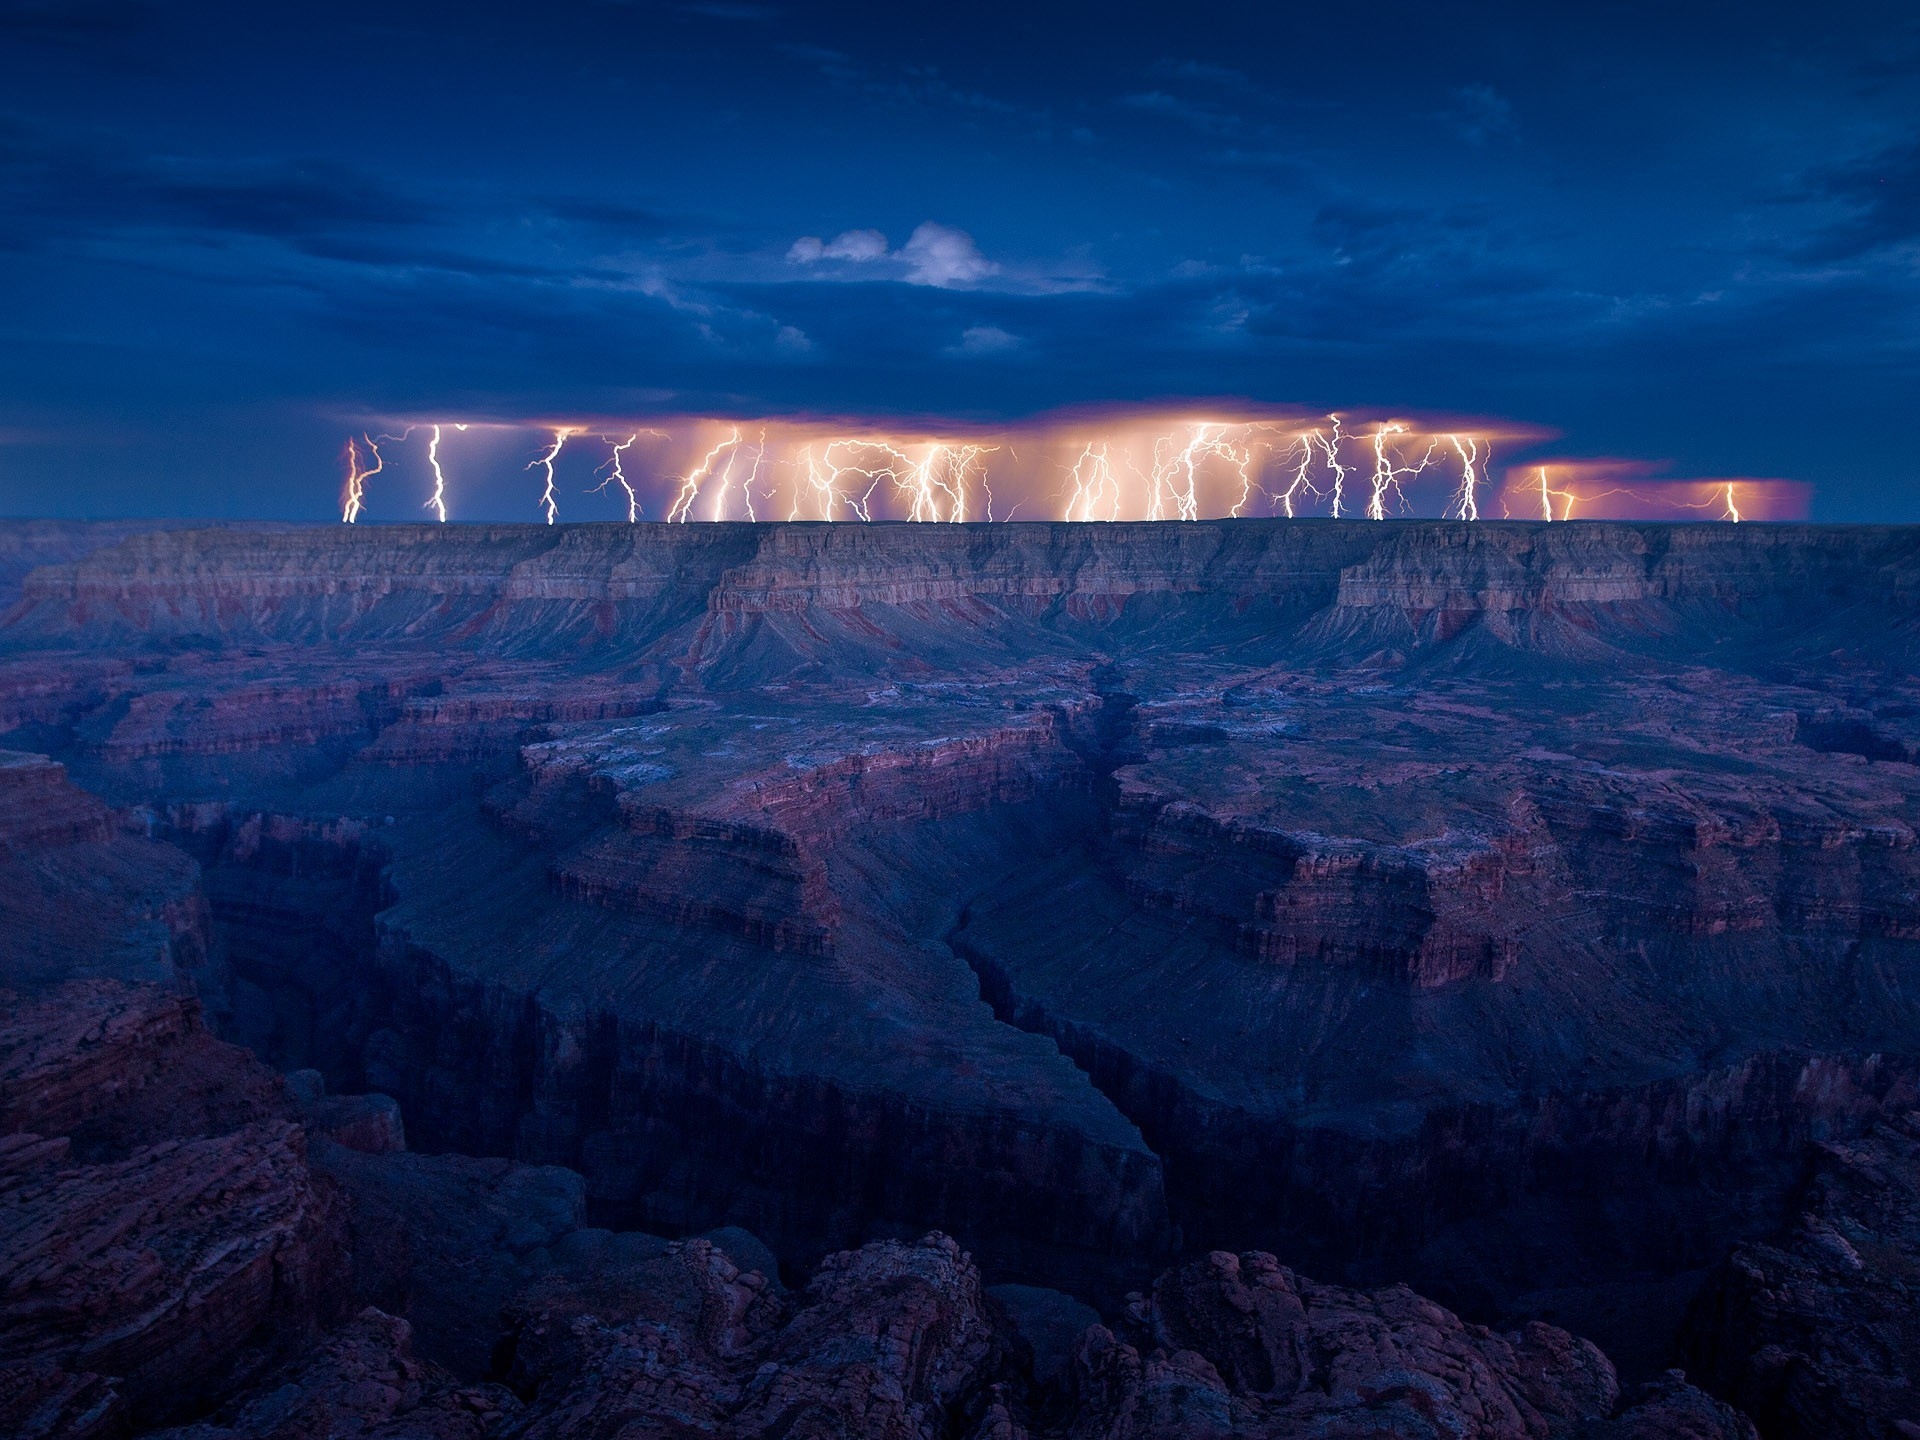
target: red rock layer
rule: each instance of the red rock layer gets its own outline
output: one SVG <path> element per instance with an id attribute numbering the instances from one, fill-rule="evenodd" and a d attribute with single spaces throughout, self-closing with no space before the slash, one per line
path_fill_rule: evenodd
<path id="1" fill-rule="evenodd" d="M 280 1084 L 244 1052 L 207 1034 L 197 1000 L 158 987 L 101 980 L 71 982 L 30 1000 L 0 992 L 0 1133 L 29 1132 L 52 1136 L 78 1136 L 93 1148 L 119 1151 L 153 1140 L 216 1134 L 256 1120 L 293 1118 Z"/>
<path id="2" fill-rule="evenodd" d="M 337 1256 L 343 1237 L 334 1200 L 316 1188 L 306 1167 L 304 1135 L 296 1125 L 248 1125 L 223 1136 L 142 1146 L 121 1162 L 73 1167 L 66 1144 L 19 1133 L 0 1141 L 8 1181 L 0 1199 L 0 1363 L 51 1360 L 75 1370 L 116 1376 L 132 1403 L 162 1410 L 221 1381 L 243 1344 L 276 1321 L 302 1326 L 321 1310 L 337 1281 Z"/>
<path id="3" fill-rule="evenodd" d="M 343 1297 L 344 1215 L 336 1194 L 307 1169 L 305 1137 L 278 1082 L 244 1052 L 215 1040 L 201 1027 L 197 1005 L 155 987 L 95 981 L 68 983 L 31 1002 L 7 998 L 0 1026 L 0 1362 L 5 1415 L 20 1425 L 109 1425 L 117 1414 L 154 1417 L 189 1408 L 259 1370 L 325 1318 Z"/>
<path id="4" fill-rule="evenodd" d="M 84 842 L 105 842 L 113 831 L 108 808 L 88 793 L 68 783 L 66 767 L 39 755 L 0 750 L 0 853 L 23 853 Z"/>

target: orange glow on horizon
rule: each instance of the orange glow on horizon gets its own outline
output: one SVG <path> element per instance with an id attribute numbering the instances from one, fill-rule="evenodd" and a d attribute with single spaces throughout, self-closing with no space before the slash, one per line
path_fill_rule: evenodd
<path id="1" fill-rule="evenodd" d="M 555 524 L 563 493 L 570 493 L 575 439 L 594 456 L 584 494 L 613 495 L 628 521 L 818 520 L 955 522 L 1024 519 L 1107 521 L 1271 517 L 1391 518 L 1421 515 L 1472 522 L 1484 518 L 1711 518 L 1731 521 L 1804 517 L 1809 489 L 1793 481 L 1741 477 L 1692 480 L 1651 479 L 1647 462 L 1566 460 L 1509 465 L 1495 482 L 1495 453 L 1529 449 L 1547 436 L 1508 422 L 1221 408 L 1110 408 L 1063 412 L 1001 427 L 887 425 L 798 416 L 745 421 L 693 416 L 662 420 L 647 428 L 600 419 L 555 421 L 537 427 L 547 438 L 524 464 L 544 480 L 535 504 Z M 352 524 L 365 513 L 368 479 L 390 467 L 367 432 L 365 446 L 348 440 L 341 519 Z M 417 428 L 428 430 L 433 487 L 426 507 L 445 520 L 450 480 L 439 457 L 443 422 L 421 420 L 379 440 L 404 440 Z M 454 428 L 495 433 L 494 446 L 535 432 L 535 425 L 462 422 Z"/>
<path id="2" fill-rule="evenodd" d="M 1806 519 L 1810 507 L 1811 487 L 1803 482 L 1767 477 L 1716 477 L 1674 480 L 1650 477 L 1645 462 L 1595 461 L 1552 461 L 1509 469 L 1499 500 L 1500 518 L 1545 520 L 1618 519 L 1710 520 L 1732 522 Z"/>

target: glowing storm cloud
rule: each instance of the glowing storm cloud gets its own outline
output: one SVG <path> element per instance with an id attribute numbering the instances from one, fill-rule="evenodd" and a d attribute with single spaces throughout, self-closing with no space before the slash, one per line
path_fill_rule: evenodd
<path id="1" fill-rule="evenodd" d="M 1805 514 L 1806 486 L 1765 479 L 1660 480 L 1645 461 L 1548 461 L 1511 465 L 1495 488 L 1493 454 L 1538 443 L 1541 433 L 1499 424 L 1427 424 L 1409 418 L 1259 414 L 1190 414 L 1143 410 L 1055 416 L 997 430 L 937 433 L 789 418 L 743 421 L 688 417 L 644 427 L 576 420 L 539 426 L 546 439 L 519 452 L 541 483 L 529 510 L 556 524 L 568 494 L 610 497 L 630 522 L 763 520 L 964 522 L 1027 519 L 1107 521 L 1317 516 L 1379 520 L 1421 514 L 1466 522 L 1497 518 L 1561 521 L 1577 518 L 1757 519 Z M 355 524 L 367 514 L 370 481 L 395 472 L 382 448 L 424 429 L 428 509 L 443 523 L 449 516 L 450 480 L 442 450 L 446 422 L 420 421 L 376 436 L 371 425 L 345 444 L 341 519 Z M 518 446 L 531 427 L 480 423 Z M 592 468 L 577 488 L 562 471 L 589 466 L 571 457 L 586 446 Z M 608 519 L 603 500 L 594 514 L 572 518 Z"/>

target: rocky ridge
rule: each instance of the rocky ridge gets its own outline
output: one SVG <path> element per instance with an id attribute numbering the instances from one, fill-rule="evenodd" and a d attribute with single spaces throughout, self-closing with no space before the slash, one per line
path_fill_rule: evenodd
<path id="1" fill-rule="evenodd" d="M 943 1234 L 827 1256 L 799 1295 L 733 1257 L 755 1257 L 751 1236 L 672 1241 L 583 1229 L 577 1174 L 393 1150 L 391 1131 L 355 1150 L 378 1098 L 325 1100 L 310 1077 L 282 1085 L 247 1054 L 207 1036 L 192 1005 L 153 986 L 91 980 L 8 1004 L 0 1049 L 10 1089 L 0 1164 L 0 1419 L 21 1436 L 164 1434 L 176 1440 L 402 1435 L 438 1437 L 597 1436 L 691 1427 L 716 1435 L 843 1434 L 922 1440 L 950 1434 L 1111 1436 L 1220 1433 L 1346 1433 L 1504 1437 L 1600 1434 L 1658 1419 L 1645 1405 L 1621 1410 L 1613 1368 L 1596 1348 L 1543 1324 L 1501 1338 L 1401 1289 L 1368 1296 L 1299 1280 L 1267 1256 L 1218 1254 L 1167 1276 L 1119 1322 L 1142 1349 L 1095 1323 L 1074 1344 L 1064 1377 L 1036 1386 L 1032 1346 L 985 1288 L 973 1260 Z M 111 1135 L 143 1104 L 211 1094 L 248 1097 L 250 1111 L 205 1107 L 176 1119 L 199 1136 L 133 1144 L 122 1159 L 79 1162 L 71 1135 L 47 1138 L 18 1126 Z M 1703 1436 L 1746 1436 L 1742 1421 L 1682 1386 L 1684 1403 L 1717 1421 Z M 374 1293 L 412 1319 L 363 1304 Z"/>
<path id="2" fill-rule="evenodd" d="M 1728 1247 L 1773 1236 L 1789 1213 L 1808 1142 L 1845 1143 L 1913 1104 L 1920 1021 L 1912 1010 L 1920 698 L 1911 685 L 1920 549 L 1907 531 L 1786 526 L 1256 524 L 1179 526 L 422 528 L 175 533 L 119 538 L 31 573 L 0 627 L 0 708 L 11 744 L 53 757 L 16 764 L 20 815 L 85 824 L 8 853 L 0 926 L 40 975 L 191 973 L 221 1031 L 338 1089 L 395 1095 L 414 1143 L 578 1173 L 586 1219 L 684 1234 L 744 1224 L 802 1269 L 870 1241 L 944 1230 L 998 1279 L 1068 1287 L 1108 1310 L 1183 1256 L 1266 1253 L 1360 1294 L 1403 1280 L 1506 1334 L 1542 1317 L 1594 1335 L 1636 1379 L 1673 1362 L 1681 1312 Z"/>
<path id="3" fill-rule="evenodd" d="M 1797 1198 L 1799 1213 L 1786 1232 L 1769 1243 L 1744 1244 L 1718 1269 L 1692 1319 L 1688 1338 L 1691 1358 L 1721 1391 L 1755 1417 L 1768 1436 L 1792 1440 L 1832 1437 L 1902 1437 L 1920 1433 L 1920 1402 L 1911 1381 L 1920 1370 L 1920 1325 L 1916 1324 L 1915 1286 L 1920 1283 L 1920 1111 L 1889 1115 L 1857 1141 L 1823 1143 L 1815 1147 L 1811 1174 Z"/>

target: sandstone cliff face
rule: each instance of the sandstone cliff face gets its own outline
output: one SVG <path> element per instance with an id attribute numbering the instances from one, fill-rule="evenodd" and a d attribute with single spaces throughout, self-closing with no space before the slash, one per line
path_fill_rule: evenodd
<path id="1" fill-rule="evenodd" d="M 128 539 L 170 529 L 227 529 L 260 530 L 278 528 L 270 524 L 167 520 L 80 521 L 11 519 L 0 530 L 0 605 L 9 607 L 18 601 L 21 583 L 36 570 L 52 565 L 72 564 L 101 549 Z"/>
<path id="2" fill-rule="evenodd" d="M 1106 1324 L 1089 1324 L 1046 1371 L 1036 1364 L 1037 1316 L 1082 1311 L 1023 1299 L 1018 1322 L 991 1296 L 973 1259 L 945 1234 L 825 1255 L 800 1293 L 787 1291 L 758 1241 L 737 1230 L 679 1242 L 582 1228 L 586 1182 L 570 1170 L 399 1150 L 401 1125 L 384 1097 L 327 1097 L 312 1071 L 279 1082 L 242 1051 L 207 1035 L 194 1002 L 159 987 L 81 980 L 5 1006 L 0 1040 L 0 1425 L 23 1437 L 161 1435 L 170 1440 L 327 1440 L 353 1435 L 459 1440 L 657 1434 L 866 1436 L 902 1440 L 1302 1434 L 1548 1440 L 1753 1440 L 1749 1424 L 1675 1375 L 1623 1398 L 1612 1365 L 1596 1347 L 1545 1323 L 1498 1335 L 1400 1287 L 1367 1293 L 1306 1281 L 1264 1253 L 1215 1253 L 1168 1272 Z M 316 839 L 285 823 L 241 829 L 249 851 Z"/>
<path id="3" fill-rule="evenodd" d="M 1856 1437 L 1905 1435 L 1920 1428 L 1920 1405 L 1911 1382 L 1920 1365 L 1920 1333 L 1912 1290 L 1920 1260 L 1920 1112 L 1890 1116 L 1858 1141 L 1817 1146 L 1811 1179 L 1797 1198 L 1801 1213 L 1776 1243 L 1743 1245 L 1719 1268 L 1689 1321 L 1690 1358 L 1712 1385 L 1753 1415 L 1769 1437 Z"/>
<path id="4" fill-rule="evenodd" d="M 292 1119 L 293 1110 L 273 1076 L 236 1048 L 218 1041 L 205 1030 L 197 1001 L 156 986 L 75 980 L 30 1001 L 9 994 L 0 1013 L 0 1132 L 67 1137 L 86 1154 L 116 1158 L 145 1143 L 223 1133 L 251 1122 Z"/>
<path id="5" fill-rule="evenodd" d="M 1410 638 L 1444 615 L 1455 632 L 1483 615 L 1524 632 L 1530 616 L 1591 626 L 1622 606 L 1774 610 L 1798 594 L 1909 611 L 1920 593 L 1914 540 L 1897 529 L 1593 523 L 1569 526 L 1242 522 L 1183 525 L 1026 523 L 987 527 L 784 525 L 697 526 L 639 525 L 405 527 L 202 531 L 135 535 L 69 564 L 48 564 L 26 576 L 10 628 L 49 640 L 81 624 L 97 635 L 206 633 L 236 638 L 432 633 L 512 649 L 554 628 L 578 639 L 635 634 L 634 625 L 690 618 L 689 603 L 706 611 L 694 653 L 713 661 L 713 646 L 737 640 L 755 616 L 815 614 L 858 627 L 860 613 L 919 606 L 922 619 L 977 629 L 998 624 L 1004 611 L 1116 619 L 1138 600 L 1172 596 L 1328 610 L 1327 631 L 1388 621 Z"/>
<path id="6" fill-rule="evenodd" d="M 97 799 L 67 782 L 65 767 L 36 755 L 0 751 L 0 841 L 9 853 L 20 854 L 48 847 L 106 841 L 113 832 L 107 809 Z"/>
<path id="7" fill-rule="evenodd" d="M 308 1179 L 301 1133 L 295 1126 L 246 1126 L 226 1136 L 141 1146 L 124 1161 L 68 1169 L 70 1149 L 59 1141 L 16 1133 L 4 1142 L 10 1181 L 3 1218 L 10 1256 L 0 1283 L 0 1353 L 9 1361 L 55 1360 L 75 1370 L 118 1376 L 130 1401 L 164 1408 L 215 1384 L 241 1344 L 278 1317 L 298 1321 L 332 1280 L 322 1251 L 338 1220 Z M 181 1216 L 205 1218 L 182 1226 Z"/>
<path id="8" fill-rule="evenodd" d="M 6 1401 L 16 1422 L 55 1434 L 69 1421 L 82 1429 L 187 1411 L 252 1376 L 311 1334 L 339 1303 L 346 1234 L 338 1197 L 306 1167 L 306 1140 L 278 1083 L 245 1053 L 205 1034 L 195 1005 L 152 987 L 93 981 L 67 984 L 34 1001 L 8 1000 L 0 1032 L 0 1366 L 7 1367 Z"/>
<path id="9" fill-rule="evenodd" d="M 98 798 L 70 782 L 65 767 L 40 755 L 0 751 L 0 985 L 31 990 L 85 975 L 163 981 L 209 969 L 212 923 L 192 863 L 175 848 L 153 842 L 117 819 Z"/>
<path id="10" fill-rule="evenodd" d="M 205 989 L 219 1022 L 284 1065 L 316 1065 L 338 1088 L 391 1090 L 417 1142 L 578 1169 L 595 1218 L 680 1232 L 744 1222 L 805 1262 L 878 1236 L 948 1230 L 1001 1276 L 1071 1284 L 1107 1302 L 1198 1246 L 1268 1251 L 1353 1284 L 1408 1278 L 1484 1320 L 1573 1315 L 1655 1374 L 1691 1282 L 1732 1243 L 1776 1230 L 1808 1137 L 1854 1135 L 1910 1090 L 1919 1047 L 1914 652 L 1920 546 L 1904 531 L 1783 526 L 1257 524 L 422 528 L 161 534 L 122 540 L 34 572 L 0 627 L 0 721 L 116 809 L 35 884 L 71 898 L 98 875 L 170 855 L 185 909 L 207 898 Z M 46 900 L 21 935 L 97 934 L 99 908 Z"/>
<path id="11" fill-rule="evenodd" d="M 1505 1336 L 1471 1325 L 1403 1288 L 1358 1294 L 1300 1279 L 1266 1254 L 1217 1252 L 1160 1278 L 1150 1299 L 1136 1299 L 1129 1318 L 1152 1342 L 1146 1353 L 1099 1326 L 1082 1337 L 1076 1364 L 1081 1405 L 1069 1432 L 1075 1437 L 1194 1436 L 1420 1436 L 1505 1437 L 1683 1435 L 1750 1440 L 1754 1432 L 1745 1419 L 1675 1379 L 1652 1395 L 1635 1393 L 1623 1407 L 1613 1367 L 1594 1346 L 1541 1323 Z"/>
<path id="12" fill-rule="evenodd" d="M 270 1389 L 248 1395 L 224 1408 L 215 1419 L 153 1433 L 165 1440 L 338 1440 L 345 1436 L 391 1437 L 395 1440 L 480 1440 L 498 1434 L 519 1409 L 512 1395 L 499 1386 L 465 1384 L 413 1354 L 411 1326 L 370 1307 L 280 1375 Z"/>

